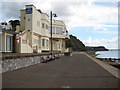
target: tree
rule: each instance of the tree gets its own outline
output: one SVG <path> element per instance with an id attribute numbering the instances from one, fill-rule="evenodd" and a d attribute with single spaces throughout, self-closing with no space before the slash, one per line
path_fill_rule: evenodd
<path id="1" fill-rule="evenodd" d="M 11 23 L 13 31 L 14 30 L 15 31 L 16 30 L 16 26 L 19 25 L 20 25 L 20 21 L 18 20 L 10 20 L 9 23 Z"/>

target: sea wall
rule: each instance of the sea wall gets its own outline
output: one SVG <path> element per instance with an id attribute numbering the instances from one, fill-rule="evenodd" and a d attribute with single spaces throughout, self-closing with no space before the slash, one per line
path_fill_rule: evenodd
<path id="1" fill-rule="evenodd" d="M 8 58 L 4 57 L 3 60 L 0 61 L 0 71 L 1 73 L 11 71 L 22 68 L 37 64 L 38 64 L 44 61 L 48 61 L 51 60 L 51 55 L 47 54 L 45 55 L 35 55 L 27 56 L 29 55 L 25 56 L 16 56 L 18 57 L 13 56 L 9 56 L 9 58 L 7 57 Z M 61 54 L 56 54 L 52 55 L 52 59 L 57 59 L 59 57 L 64 55 L 64 53 L 59 53 Z"/>

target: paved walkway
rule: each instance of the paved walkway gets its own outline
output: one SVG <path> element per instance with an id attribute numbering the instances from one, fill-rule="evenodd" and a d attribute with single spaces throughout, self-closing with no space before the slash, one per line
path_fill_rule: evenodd
<path id="1" fill-rule="evenodd" d="M 89 58 L 89 57 L 82 53 L 76 53 L 71 56 L 64 56 L 59 58 L 59 59 L 46 63 L 42 63 L 32 66 L 14 71 L 5 73 L 3 75 L 3 88 L 118 88 L 118 79 L 111 74 L 95 62 Z"/>

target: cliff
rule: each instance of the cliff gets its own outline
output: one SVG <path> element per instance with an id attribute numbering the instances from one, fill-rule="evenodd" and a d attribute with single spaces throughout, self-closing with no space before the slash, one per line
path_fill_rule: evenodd
<path id="1" fill-rule="evenodd" d="M 73 52 L 74 51 L 86 51 L 86 48 L 84 44 L 78 39 L 74 36 L 72 35 L 70 35 L 70 39 L 66 41 L 66 48 L 71 48 Z"/>

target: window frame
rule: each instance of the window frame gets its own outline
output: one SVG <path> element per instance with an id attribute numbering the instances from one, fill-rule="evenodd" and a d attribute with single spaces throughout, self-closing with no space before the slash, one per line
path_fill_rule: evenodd
<path id="1" fill-rule="evenodd" d="M 42 28 L 45 28 L 45 24 L 43 22 L 42 24 Z"/>
<path id="2" fill-rule="evenodd" d="M 63 30 L 62 27 L 56 27 L 56 34 L 61 34 L 62 35 L 63 34 Z"/>
<path id="3" fill-rule="evenodd" d="M 58 43 L 58 49 L 61 49 L 61 45 L 62 44 Z"/>
<path id="4" fill-rule="evenodd" d="M 45 39 L 42 39 L 42 47 L 45 47 Z"/>
<path id="5" fill-rule="evenodd" d="M 6 35 L 6 52 L 12 52 L 13 46 L 12 47 L 13 43 L 13 39 L 12 35 L 8 35 L 10 34 Z M 12 38 L 10 40 L 10 50 L 11 51 L 7 50 L 7 45 L 8 41 L 7 43 L 7 37 L 8 37 Z"/>

